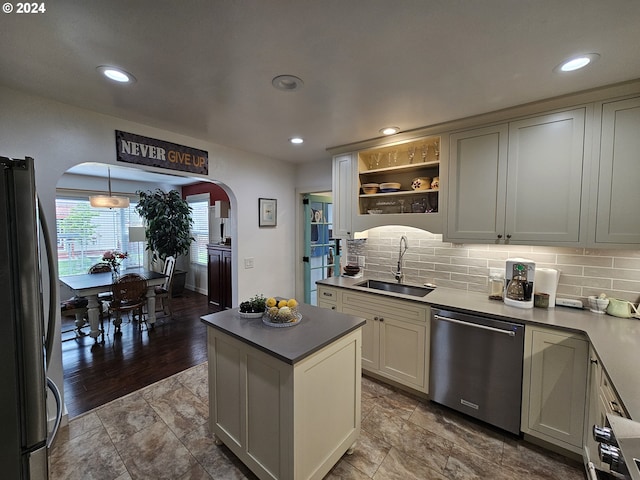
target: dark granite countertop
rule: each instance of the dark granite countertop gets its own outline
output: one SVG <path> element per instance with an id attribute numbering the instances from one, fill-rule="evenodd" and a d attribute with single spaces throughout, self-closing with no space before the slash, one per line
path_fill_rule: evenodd
<path id="1" fill-rule="evenodd" d="M 246 319 L 239 316 L 238 309 L 227 310 L 201 317 L 202 322 L 209 326 L 225 333 L 289 364 L 294 364 L 307 357 L 365 324 L 365 319 L 301 303 L 298 308 L 303 317 L 299 324 L 291 327 L 279 328 L 263 325 L 262 318 Z"/>
<path id="2" fill-rule="evenodd" d="M 558 306 L 548 309 L 533 308 L 524 309 L 508 306 L 502 302 L 488 299 L 486 294 L 440 287 L 423 297 L 410 297 L 387 292 L 376 292 L 352 285 L 364 280 L 342 277 L 335 277 L 317 282 L 318 284 L 383 295 L 424 303 L 436 308 L 454 309 L 460 311 L 519 321 L 525 324 L 532 324 L 572 331 L 584 334 L 588 337 L 624 406 L 633 420 L 640 420 L 640 320 L 634 318 L 626 319 L 593 313 L 588 310 L 584 310 Z"/>

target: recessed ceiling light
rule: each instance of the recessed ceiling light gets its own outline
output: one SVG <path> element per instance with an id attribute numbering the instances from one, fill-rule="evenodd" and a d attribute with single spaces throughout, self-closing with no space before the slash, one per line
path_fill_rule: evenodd
<path id="1" fill-rule="evenodd" d="M 289 142 L 293 144 L 302 144 L 304 141 L 304 139 L 300 137 L 293 137 L 289 139 Z"/>
<path id="2" fill-rule="evenodd" d="M 386 127 L 379 130 L 379 132 L 383 134 L 384 135 L 392 135 L 397 133 L 400 131 L 399 127 L 391 126 L 393 127 Z"/>
<path id="3" fill-rule="evenodd" d="M 303 87 L 304 83 L 301 78 L 291 75 L 280 75 L 272 78 L 272 85 L 277 89 L 283 91 L 295 91 L 299 90 Z"/>
<path id="4" fill-rule="evenodd" d="M 136 80 L 134 76 L 128 72 L 124 70 L 117 67 L 109 66 L 105 65 L 97 66 L 97 70 L 106 77 L 110 79 L 119 83 L 134 83 Z"/>
<path id="5" fill-rule="evenodd" d="M 589 54 L 585 54 L 572 57 L 564 61 L 554 68 L 554 71 L 559 72 L 569 72 L 577 70 L 583 68 L 597 60 L 601 56 L 596 53 L 591 53 Z"/>

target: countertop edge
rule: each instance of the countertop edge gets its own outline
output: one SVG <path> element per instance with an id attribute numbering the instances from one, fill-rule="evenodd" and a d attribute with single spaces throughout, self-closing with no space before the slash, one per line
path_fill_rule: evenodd
<path id="1" fill-rule="evenodd" d="M 328 345 L 345 336 L 357 329 L 362 327 L 367 322 L 363 318 L 360 323 L 353 325 L 339 334 L 332 337 L 318 344 L 313 348 L 295 357 L 287 357 L 265 347 L 265 346 L 244 337 L 226 329 L 209 321 L 205 318 L 201 316 L 201 321 L 206 325 L 232 337 L 242 342 L 252 346 L 261 351 L 288 364 L 293 365 L 310 356 Z"/>
<path id="2" fill-rule="evenodd" d="M 241 319 L 237 314 L 238 308 L 201 316 L 200 319 L 204 324 L 257 349 L 287 364 L 294 365 L 361 327 L 367 322 L 364 318 L 307 305 L 300 305 L 300 309 L 303 314 L 303 321 L 328 322 L 327 327 L 318 335 L 319 330 L 315 327 L 316 339 L 309 336 L 302 337 L 302 341 L 295 342 L 298 329 L 309 333 L 308 327 L 298 325 L 282 329 L 262 325 L 262 318 L 250 319 Z M 288 340 L 292 343 L 282 344 L 283 337 L 273 336 L 278 331 L 290 331 L 294 333 L 293 339 L 289 334 Z M 332 318 L 327 315 L 343 317 L 331 323 Z M 311 336 L 315 330 L 311 328 Z M 297 348 L 291 348 L 294 343 Z"/>
<path id="3" fill-rule="evenodd" d="M 586 336 L 602 363 L 602 367 L 609 377 L 616 392 L 622 401 L 624 408 L 633 420 L 640 420 L 640 376 L 629 365 L 640 365 L 640 320 L 620 318 L 593 313 L 588 310 L 556 306 L 555 308 L 543 309 L 538 308 L 524 309 L 508 306 L 501 302 L 488 299 L 486 294 L 442 287 L 437 288 L 423 297 L 412 297 L 391 292 L 379 292 L 352 285 L 366 280 L 363 278 L 334 277 L 316 282 L 316 284 L 422 303 L 435 308 L 452 309 L 494 317 L 518 321 L 525 324 L 542 326 L 581 334 Z"/>

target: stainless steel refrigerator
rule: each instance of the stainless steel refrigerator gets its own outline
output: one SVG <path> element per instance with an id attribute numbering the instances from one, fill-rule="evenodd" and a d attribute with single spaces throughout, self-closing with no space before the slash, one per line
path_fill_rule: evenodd
<path id="1" fill-rule="evenodd" d="M 46 364 L 51 351 L 55 317 L 56 284 L 48 278 L 42 278 L 41 261 L 47 262 L 47 272 L 53 272 L 51 242 L 46 238 L 47 230 L 43 215 L 39 208 L 35 187 L 33 158 L 15 159 L 0 157 L 2 176 L 0 184 L 0 468 L 4 479 L 48 479 L 47 452 L 60 421 L 61 409 L 59 392 L 51 380 L 46 377 Z M 53 393 L 57 409 L 53 428 L 48 432 L 47 395 Z M 43 281 L 48 287 L 49 304 L 43 306 Z"/>

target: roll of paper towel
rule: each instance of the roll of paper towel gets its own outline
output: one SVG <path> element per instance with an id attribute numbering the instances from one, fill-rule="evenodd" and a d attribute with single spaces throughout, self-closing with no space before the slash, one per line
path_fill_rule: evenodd
<path id="1" fill-rule="evenodd" d="M 549 295 L 549 308 L 555 307 L 557 289 L 560 273 L 560 271 L 556 269 L 546 268 L 536 268 L 535 273 L 535 293 L 545 293 Z"/>

